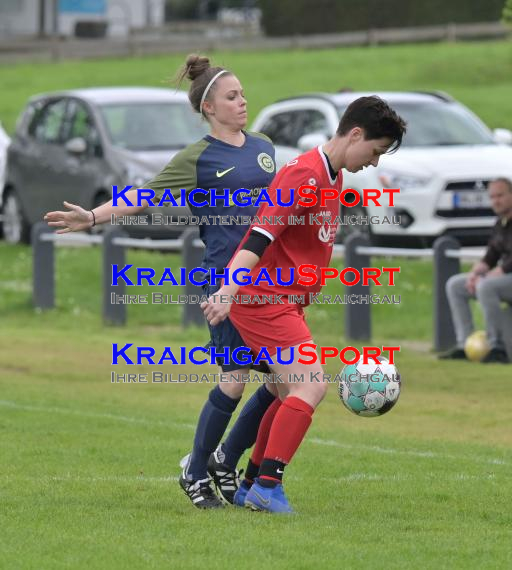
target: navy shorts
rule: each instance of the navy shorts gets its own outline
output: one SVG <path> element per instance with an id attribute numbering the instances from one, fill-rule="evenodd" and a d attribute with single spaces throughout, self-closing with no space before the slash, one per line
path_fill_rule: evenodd
<path id="1" fill-rule="evenodd" d="M 218 351 L 222 351 L 225 347 L 229 347 L 230 360 L 224 364 L 224 358 L 218 358 L 217 361 L 223 372 L 229 372 L 245 368 L 251 368 L 259 372 L 267 374 L 271 372 L 266 362 L 263 362 L 257 365 L 252 364 L 244 365 L 235 362 L 232 358 L 233 351 L 238 348 L 247 346 L 238 331 L 229 318 L 217 325 L 212 326 L 208 323 L 210 335 L 210 342 L 208 346 L 214 346 Z M 202 292 L 209 297 L 214 294 L 219 290 L 220 286 L 205 285 Z"/>

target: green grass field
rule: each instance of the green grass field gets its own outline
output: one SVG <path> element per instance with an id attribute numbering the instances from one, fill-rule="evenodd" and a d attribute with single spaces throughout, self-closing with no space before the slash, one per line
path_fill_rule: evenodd
<path id="1" fill-rule="evenodd" d="M 510 410 L 512 405 L 509 366 L 441 362 L 430 352 L 432 299 L 430 267 L 426 261 L 397 260 L 402 269 L 394 293 L 402 295 L 402 306 L 376 306 L 373 344 L 396 341 L 403 347 L 397 361 L 405 383 L 399 403 L 386 417 L 361 419 L 344 410 L 333 387 L 317 412 L 310 433 L 286 475 L 287 492 L 298 514 L 290 518 L 274 517 L 233 509 L 212 513 L 194 510 L 177 485 L 178 461 L 189 449 L 198 412 L 211 386 L 204 384 L 111 384 L 110 372 L 150 372 L 153 366 L 111 366 L 111 342 L 130 342 L 158 347 L 204 344 L 205 329 L 181 330 L 179 308 L 168 306 L 129 307 L 127 327 L 103 327 L 100 317 L 100 250 L 96 248 L 57 249 L 57 308 L 40 314 L 31 308 L 31 253 L 29 248 L 1 245 L 0 310 L 0 447 L 3 456 L 0 465 L 0 567 L 31 569 L 82 568 L 258 568 L 270 564 L 275 568 L 476 568 L 510 569 L 512 562 L 512 518 L 509 507 L 512 498 Z M 344 346 L 342 306 L 311 306 L 308 317 L 317 343 Z M 180 257 L 144 252 L 129 252 L 127 262 L 158 267 L 179 265 Z M 197 372 L 199 368 L 173 367 L 172 372 Z M 332 361 L 325 370 L 335 374 L 341 366 Z M 202 366 L 200 372 L 215 372 L 213 366 Z M 156 369 L 171 372 L 171 366 Z"/>
<path id="2" fill-rule="evenodd" d="M 432 352 L 432 278 L 430 261 L 392 260 L 403 268 L 394 288 L 385 287 L 378 293 L 401 295 L 401 304 L 373 306 L 373 345 L 396 343 L 403 347 L 396 360 L 405 383 L 398 405 L 386 416 L 374 419 L 358 418 L 343 409 L 333 384 L 301 449 L 286 473 L 287 493 L 298 514 L 287 519 L 232 509 L 211 513 L 194 510 L 177 485 L 178 460 L 190 450 L 196 418 L 211 384 L 111 384 L 110 372 L 152 372 L 153 366 L 111 366 L 111 342 L 173 347 L 203 345 L 208 338 L 205 328 L 181 329 L 180 307 L 152 305 L 129 306 L 127 327 L 105 327 L 101 321 L 101 251 L 97 248 L 57 248 L 56 309 L 39 313 L 31 307 L 31 249 L 25 246 L 10 247 L 0 242 L 0 568 L 10 569 L 241 568 L 271 568 L 500 569 L 512 568 L 511 396 L 511 366 L 440 362 Z M 333 90 L 349 86 L 358 90 L 443 89 L 462 101 L 493 127 L 511 128 L 512 46 L 507 41 L 308 51 L 215 54 L 215 61 L 234 69 L 245 85 L 252 119 L 261 107 L 281 97 L 306 91 Z M 183 56 L 0 66 L 0 118 L 10 133 L 28 97 L 39 92 L 91 85 L 163 85 L 183 60 Z M 308 308 L 308 319 L 317 344 L 345 346 L 342 305 L 321 305 Z M 129 251 L 126 262 L 157 269 L 182 265 L 177 255 Z M 216 372 L 216 367 L 157 367 L 162 372 Z M 342 364 L 330 361 L 325 372 L 337 373 Z M 331 282 L 324 293 L 343 293 Z M 149 293 L 149 286 L 135 292 Z"/>
<path id="3" fill-rule="evenodd" d="M 492 128 L 500 127 L 512 129 L 510 94 L 512 90 L 512 43 L 502 42 L 447 43 L 391 46 L 370 48 L 349 48 L 326 50 L 220 53 L 213 54 L 214 62 L 228 67 L 237 73 L 245 88 L 251 120 L 263 106 L 280 98 L 305 92 L 320 91 L 335 91 L 346 86 L 358 90 L 444 90 L 467 105 Z M 40 92 L 88 86 L 132 85 L 165 86 L 184 60 L 184 56 L 174 54 L 167 56 L 62 62 L 7 65 L 0 65 L 0 83 L 3 87 L 0 102 L 0 119 L 9 133 L 13 131 L 16 118 L 30 96 Z"/>

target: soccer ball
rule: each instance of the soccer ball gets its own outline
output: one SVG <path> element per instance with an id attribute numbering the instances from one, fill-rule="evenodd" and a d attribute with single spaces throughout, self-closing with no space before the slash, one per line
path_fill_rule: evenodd
<path id="1" fill-rule="evenodd" d="M 362 356 L 357 363 L 345 366 L 340 374 L 339 387 L 339 395 L 342 402 L 349 410 L 357 415 L 367 417 L 376 417 L 388 412 L 397 402 L 401 387 L 401 377 L 396 367 L 383 357 L 376 357 L 380 364 L 376 364 L 370 357 L 368 364 L 364 364 Z"/>
<path id="2" fill-rule="evenodd" d="M 465 341 L 464 350 L 467 357 L 470 361 L 478 362 L 482 360 L 490 351 L 490 347 L 488 343 L 487 336 L 485 331 L 476 331 L 469 336 Z"/>

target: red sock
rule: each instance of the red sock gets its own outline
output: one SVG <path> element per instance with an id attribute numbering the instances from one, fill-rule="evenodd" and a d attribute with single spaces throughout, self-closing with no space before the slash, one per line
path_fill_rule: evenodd
<path id="1" fill-rule="evenodd" d="M 268 459 L 284 463 L 288 465 L 301 443 L 312 421 L 312 415 L 315 409 L 303 400 L 297 397 L 289 396 L 283 402 L 279 408 L 272 423 L 268 439 L 268 443 L 264 453 L 264 460 Z"/>
<path id="2" fill-rule="evenodd" d="M 258 430 L 257 437 L 254 448 L 251 455 L 251 461 L 258 466 L 261 464 L 267 444 L 271 427 L 275 416 L 281 405 L 281 400 L 277 397 L 274 402 L 269 406 L 262 419 Z"/>

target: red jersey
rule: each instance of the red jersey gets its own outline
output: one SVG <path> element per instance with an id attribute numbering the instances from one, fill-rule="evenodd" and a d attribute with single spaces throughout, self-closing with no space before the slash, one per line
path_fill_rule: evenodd
<path id="1" fill-rule="evenodd" d="M 329 265 L 337 228 L 335 217 L 339 216 L 340 204 L 338 199 L 327 200 L 325 206 L 321 206 L 320 198 L 315 206 L 308 207 L 297 203 L 303 200 L 298 194 L 298 188 L 304 185 L 315 186 L 319 190 L 323 188 L 331 188 L 340 193 L 342 188 L 342 176 L 340 171 L 335 179 L 331 178 L 329 167 L 322 149 L 318 147 L 300 156 L 281 168 L 268 189 L 268 194 L 274 205 L 262 204 L 257 213 L 260 222 L 252 225 L 238 249 L 242 247 L 250 232 L 256 230 L 272 240 L 257 265 L 251 272 L 252 284 L 242 286 L 237 295 L 304 295 L 308 305 L 309 293 L 318 293 L 321 288 L 319 277 L 316 284 L 310 286 L 298 284 L 297 268 L 303 264 L 315 264 L 318 268 L 317 274 L 320 278 L 320 269 Z M 267 270 L 273 285 L 263 280 L 258 285 L 254 285 L 254 280 L 263 268 Z M 292 205 L 286 206 L 277 205 L 277 189 L 281 189 L 282 202 L 290 202 L 292 188 L 294 191 L 294 200 Z M 286 285 L 278 284 L 278 267 L 281 280 L 290 281 L 290 267 L 295 271 L 293 283 Z M 281 223 L 262 223 L 263 215 L 273 221 L 279 219 Z"/>

